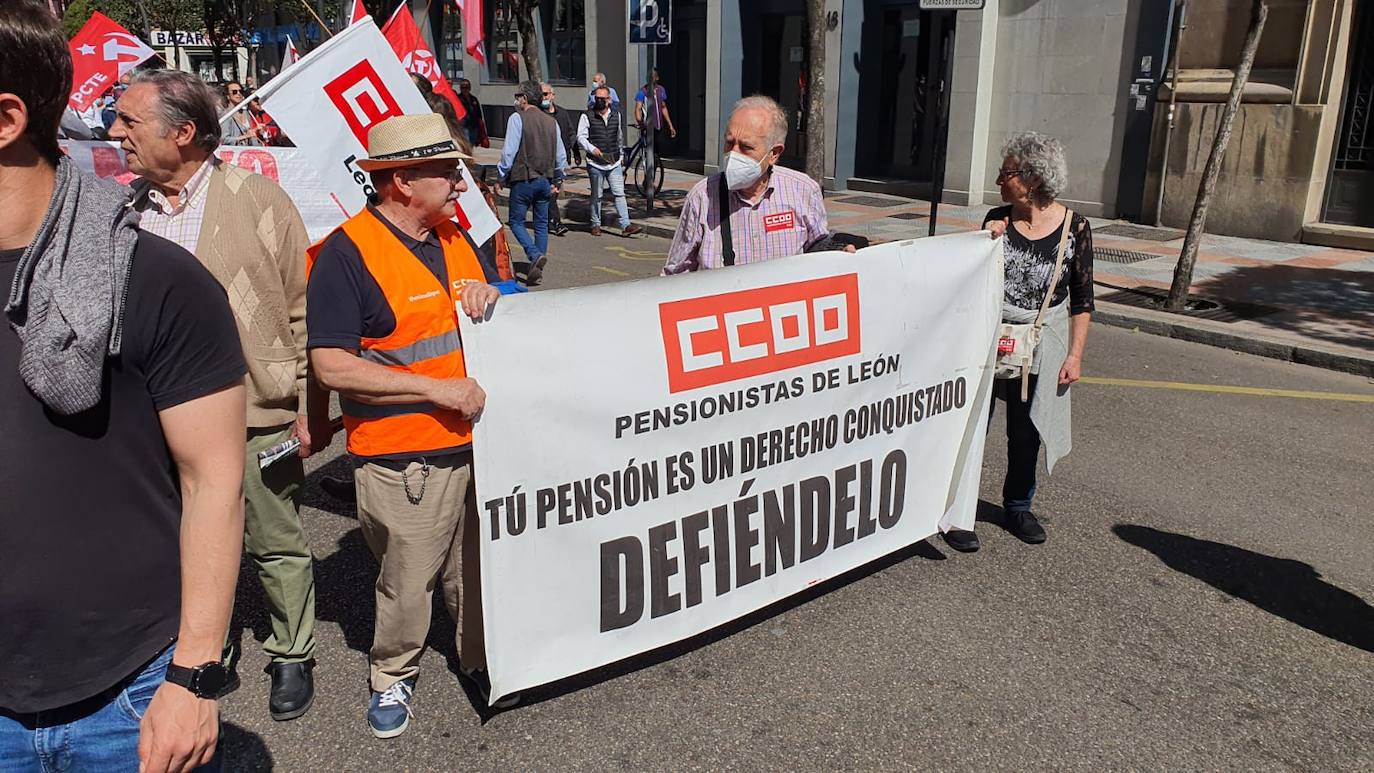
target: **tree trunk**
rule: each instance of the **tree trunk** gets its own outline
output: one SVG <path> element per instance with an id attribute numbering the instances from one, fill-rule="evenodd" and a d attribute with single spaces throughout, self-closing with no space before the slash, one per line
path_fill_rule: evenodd
<path id="1" fill-rule="evenodd" d="M 1250 24 L 1241 56 L 1204 171 L 1178 263 L 1175 270 L 1167 304 L 1168 309 L 1179 311 L 1185 309 L 1200 242 L 1203 235 L 1209 206 L 1232 130 L 1235 115 L 1239 107 L 1244 87 L 1248 79 L 1267 17 L 1267 0 L 1253 0 Z"/>
<path id="2" fill-rule="evenodd" d="M 518 0 L 512 7 L 518 33 L 521 40 L 521 52 L 530 80 L 540 81 L 544 80 L 533 13 L 538 4 L 538 0 Z"/>
<path id="3" fill-rule="evenodd" d="M 809 31 L 809 71 L 807 75 L 805 114 L 805 140 L 806 144 L 805 163 L 806 173 L 819 183 L 823 183 L 825 175 L 825 113 L 826 95 L 824 82 L 826 34 L 826 0 L 807 0 L 807 27 Z"/>
<path id="4" fill-rule="evenodd" d="M 826 179 L 826 0 L 807 0 L 807 42 L 809 66 L 807 73 L 807 103 L 804 108 L 807 114 L 807 175 L 822 185 Z"/>

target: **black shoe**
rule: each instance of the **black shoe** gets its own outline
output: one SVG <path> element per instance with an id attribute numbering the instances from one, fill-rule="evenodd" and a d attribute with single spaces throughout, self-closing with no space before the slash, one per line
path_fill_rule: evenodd
<path id="1" fill-rule="evenodd" d="M 547 263 L 547 256 L 540 256 L 527 271 L 527 276 L 525 282 L 526 286 L 534 286 L 542 283 L 542 270 Z"/>
<path id="2" fill-rule="evenodd" d="M 568 227 L 560 223 L 551 227 L 550 231 L 553 235 L 561 237 L 565 236 L 569 231 Z"/>
<path id="3" fill-rule="evenodd" d="M 462 672 L 463 676 L 475 686 L 483 702 L 492 708 L 499 709 L 507 709 L 518 705 L 521 699 L 521 694 L 517 692 L 509 694 L 492 703 L 490 699 L 491 693 L 491 688 L 489 676 L 486 670 L 478 670 L 471 672 Z"/>
<path id="4" fill-rule="evenodd" d="M 1014 535 L 1028 544 L 1040 544 L 1046 542 L 1047 534 L 1037 518 L 1029 511 L 1007 511 L 1006 516 L 1008 530 Z"/>
<path id="5" fill-rule="evenodd" d="M 345 502 L 356 503 L 356 490 L 352 479 L 325 477 L 319 481 L 319 487 L 324 493 L 333 498 Z"/>
<path id="6" fill-rule="evenodd" d="M 296 718 L 304 714 L 311 706 L 314 697 L 313 672 L 314 660 L 296 663 L 271 663 L 266 670 L 271 676 L 271 686 L 269 702 L 269 711 L 272 719 L 282 721 Z"/>
<path id="7" fill-rule="evenodd" d="M 947 545 L 957 551 L 967 553 L 972 553 L 978 551 L 980 547 L 979 539 L 974 531 L 959 529 L 952 529 L 941 534 Z"/>

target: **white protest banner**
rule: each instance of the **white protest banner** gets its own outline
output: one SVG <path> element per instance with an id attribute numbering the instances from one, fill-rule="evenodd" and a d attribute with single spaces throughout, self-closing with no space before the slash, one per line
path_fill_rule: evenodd
<path id="1" fill-rule="evenodd" d="M 320 180 L 341 209 L 352 215 L 362 210 L 372 189 L 366 174 L 357 167 L 357 159 L 366 157 L 367 129 L 387 118 L 405 114 L 426 114 L 432 112 L 370 16 L 361 19 L 300 59 L 257 92 L 262 105 L 315 168 Z M 458 219 L 478 245 L 484 242 L 502 228 L 499 220 L 487 205 L 470 174 L 464 169 L 468 187 L 458 200 Z"/>
<path id="2" fill-rule="evenodd" d="M 237 165 L 275 180 L 292 200 L 302 217 L 312 241 L 322 239 L 347 218 L 348 214 L 333 198 L 309 159 L 302 157 L 299 150 L 292 148 L 221 146 L 215 154 L 224 162 Z M 129 169 L 123 152 L 117 143 L 62 141 L 61 146 L 76 165 L 101 177 L 109 177 L 127 185 L 136 177 Z"/>
<path id="3" fill-rule="evenodd" d="M 718 271 L 500 298 L 487 321 L 463 324 L 467 369 L 489 395 L 474 437 L 486 646 L 494 697 L 556 680 L 704 632 L 929 536 L 943 525 L 973 528 L 1002 291 L 1001 246 L 982 233 L 887 244 L 850 254 L 818 253 Z"/>

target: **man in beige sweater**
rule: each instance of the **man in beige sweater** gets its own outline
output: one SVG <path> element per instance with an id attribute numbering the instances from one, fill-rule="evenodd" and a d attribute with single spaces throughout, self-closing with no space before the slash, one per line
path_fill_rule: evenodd
<path id="1" fill-rule="evenodd" d="M 178 244 L 196 256 L 224 287 L 235 315 L 248 368 L 245 498 L 245 549 L 253 559 L 268 600 L 272 633 L 265 643 L 272 683 L 269 710 L 274 720 L 292 719 L 305 713 L 313 699 L 313 666 L 315 602 L 312 556 L 300 521 L 299 506 L 304 476 L 302 458 L 330 443 L 327 394 L 315 388 L 307 373 L 305 252 L 309 243 L 303 221 L 287 194 L 268 178 L 219 162 L 214 154 L 221 138 L 212 91 L 195 76 L 170 69 L 137 73 L 120 102 L 110 136 L 125 149 L 130 169 L 143 178 L 135 184 L 135 207 L 142 212 L 141 228 Z M 300 452 L 260 470 L 257 453 L 294 437 L 302 442 Z"/>

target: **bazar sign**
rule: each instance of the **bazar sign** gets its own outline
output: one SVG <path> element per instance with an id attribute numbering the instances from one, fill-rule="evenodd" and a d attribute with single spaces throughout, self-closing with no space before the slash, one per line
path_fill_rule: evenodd
<path id="1" fill-rule="evenodd" d="M 212 42 L 204 31 L 171 31 L 154 29 L 152 33 L 152 42 L 154 46 L 164 47 L 176 45 L 183 46 L 211 46 Z"/>

